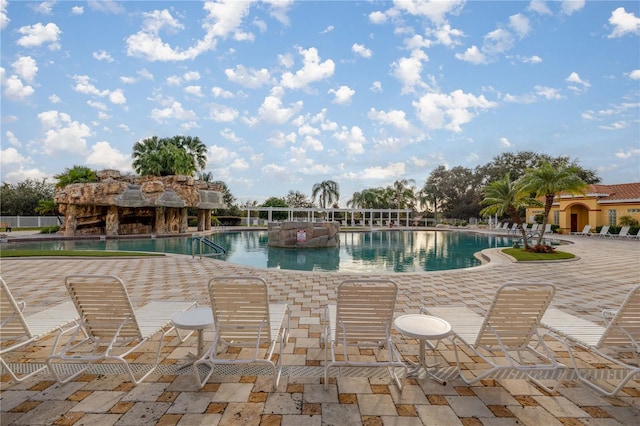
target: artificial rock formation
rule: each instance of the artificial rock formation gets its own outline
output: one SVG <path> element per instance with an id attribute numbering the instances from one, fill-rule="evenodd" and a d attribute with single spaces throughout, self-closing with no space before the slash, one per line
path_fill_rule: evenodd
<path id="1" fill-rule="evenodd" d="M 54 197 L 65 220 L 60 232 L 66 236 L 94 234 L 111 236 L 116 235 L 149 234 L 173 234 L 186 233 L 188 229 L 187 207 L 198 208 L 198 231 L 205 231 L 211 229 L 211 210 L 225 207 L 223 199 L 222 189 L 219 185 L 201 181 L 196 181 L 193 177 L 177 175 L 160 177 L 154 176 L 122 176 L 117 170 L 104 170 L 97 173 L 99 181 L 94 183 L 76 183 L 57 190 Z"/>
<path id="2" fill-rule="evenodd" d="M 337 222 L 285 222 L 283 223 L 269 223 L 268 228 L 268 245 L 275 247 L 308 248 L 335 247 L 339 246 L 339 230 L 340 224 Z"/>

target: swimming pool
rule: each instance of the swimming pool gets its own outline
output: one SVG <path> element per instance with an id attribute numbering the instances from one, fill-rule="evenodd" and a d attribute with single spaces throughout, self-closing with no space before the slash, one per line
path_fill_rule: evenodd
<path id="1" fill-rule="evenodd" d="M 512 245 L 512 238 L 505 236 L 469 232 L 435 231 L 394 231 L 350 232 L 346 231 L 340 232 L 340 248 L 302 249 L 268 247 L 268 231 L 245 231 L 217 233 L 207 237 L 227 250 L 227 256 L 220 258 L 229 262 L 254 267 L 314 271 L 334 271 L 367 273 L 428 271 L 467 268 L 479 265 L 480 261 L 473 254 L 489 247 L 507 247 Z M 10 244 L 2 249 L 39 249 L 143 251 L 188 254 L 192 254 L 191 237 L 174 238 L 92 241 L 48 241 Z M 211 255 L 212 251 L 204 246 L 203 255 Z"/>

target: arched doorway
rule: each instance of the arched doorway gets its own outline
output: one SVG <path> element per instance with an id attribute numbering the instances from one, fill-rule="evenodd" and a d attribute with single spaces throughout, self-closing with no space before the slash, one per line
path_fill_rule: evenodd
<path id="1" fill-rule="evenodd" d="M 570 230 L 570 232 L 578 232 L 582 230 L 585 225 L 589 224 L 589 211 L 588 207 L 581 203 L 577 203 L 571 205 L 566 208 L 565 213 L 565 220 L 566 228 Z"/>

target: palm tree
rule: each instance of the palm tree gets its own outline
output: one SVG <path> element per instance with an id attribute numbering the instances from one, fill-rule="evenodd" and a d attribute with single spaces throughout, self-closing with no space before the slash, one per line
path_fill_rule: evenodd
<path id="1" fill-rule="evenodd" d="M 96 172 L 88 167 L 75 165 L 71 168 L 68 168 L 62 173 L 54 176 L 58 181 L 55 186 L 58 189 L 64 188 L 66 186 L 73 183 L 86 183 L 97 182 L 98 178 Z"/>
<path id="2" fill-rule="evenodd" d="M 57 218 L 59 224 L 62 224 L 62 221 L 59 215 L 58 205 L 53 198 L 49 199 L 43 199 L 39 200 L 37 205 L 34 210 L 36 214 L 43 215 L 54 214 Z"/>
<path id="3" fill-rule="evenodd" d="M 329 180 L 322 181 L 324 182 L 314 184 L 312 188 L 312 199 L 314 203 L 317 196 L 319 199 L 319 204 L 321 208 L 325 208 L 330 205 L 338 201 L 339 197 L 339 185 L 335 181 Z"/>
<path id="4" fill-rule="evenodd" d="M 527 169 L 520 180 L 522 189 L 538 197 L 544 197 L 544 210 L 542 228 L 543 229 L 547 226 L 549 213 L 552 207 L 555 196 L 561 193 L 566 193 L 573 194 L 584 193 L 587 184 L 579 177 L 577 168 L 573 166 L 567 166 L 566 164 L 554 165 L 548 162 L 544 162 L 539 167 L 531 169 Z M 544 236 L 543 232 L 540 231 L 536 245 L 540 245 Z"/>
<path id="5" fill-rule="evenodd" d="M 164 176 L 178 174 L 192 176 L 197 172 L 205 168 L 207 159 L 206 155 L 207 147 L 197 137 L 183 136 L 177 136 L 159 139 L 156 135 L 135 143 L 133 149 L 133 166 L 136 172 L 141 175 Z"/>
<path id="6" fill-rule="evenodd" d="M 394 182 L 392 186 L 392 196 L 391 205 L 398 209 L 402 209 L 412 204 L 416 197 L 414 191 L 413 187 L 409 187 L 409 183 L 413 184 L 416 182 L 412 179 L 401 179 Z"/>
<path id="7" fill-rule="evenodd" d="M 519 209 L 542 204 L 538 201 L 528 195 L 530 194 L 522 189 L 519 182 L 511 182 L 508 172 L 503 179 L 488 184 L 483 190 L 484 198 L 480 203 L 485 206 L 480 212 L 481 215 L 486 216 L 496 215 L 500 216 L 507 214 L 513 222 L 517 224 L 521 232 L 523 244 L 525 250 L 529 248 L 527 238 L 526 231 L 523 226 L 523 221 L 519 213 Z"/>

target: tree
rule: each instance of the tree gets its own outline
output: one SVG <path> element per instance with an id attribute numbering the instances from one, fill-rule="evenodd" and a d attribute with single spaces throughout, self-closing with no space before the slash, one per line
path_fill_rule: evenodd
<path id="1" fill-rule="evenodd" d="M 415 181 L 411 179 L 402 179 L 400 180 L 396 180 L 391 187 L 392 199 L 390 199 L 392 208 L 403 209 L 413 205 L 416 198 L 413 186 L 410 187 L 409 184 L 415 184 Z"/>
<path id="2" fill-rule="evenodd" d="M 493 158 L 492 161 L 482 166 L 476 167 L 475 171 L 479 176 L 481 183 L 486 184 L 503 178 L 506 173 L 509 173 L 510 179 L 514 182 L 522 176 L 526 170 L 536 168 L 546 162 L 556 165 L 567 165 L 576 167 L 577 174 L 588 184 L 600 183 L 600 179 L 597 175 L 595 171 L 583 168 L 578 165 L 577 160 L 573 160 L 566 156 L 552 157 L 546 154 L 542 154 L 530 151 L 521 151 L 516 153 L 507 152 Z"/>
<path id="3" fill-rule="evenodd" d="M 64 172 L 53 177 L 58 180 L 55 186 L 58 190 L 59 189 L 63 188 L 70 184 L 77 183 L 88 183 L 97 182 L 98 178 L 96 172 L 90 168 L 83 166 L 75 165 L 71 168 L 66 168 Z"/>
<path id="4" fill-rule="evenodd" d="M 36 208 L 41 200 L 45 200 L 52 199 L 54 194 L 54 183 L 48 183 L 46 179 L 39 180 L 31 179 L 27 179 L 14 185 L 4 182 L 0 188 L 0 214 L 8 216 L 33 216 Z"/>
<path id="5" fill-rule="evenodd" d="M 445 195 L 444 194 L 444 188 L 446 185 L 447 173 L 446 167 L 441 165 L 432 171 L 426 181 L 420 193 L 420 197 L 423 204 L 425 203 L 433 208 L 434 212 L 435 223 L 438 224 L 438 210 L 444 202 Z"/>
<path id="6" fill-rule="evenodd" d="M 565 164 L 553 164 L 549 162 L 544 162 L 539 167 L 527 170 L 520 180 L 523 190 L 533 194 L 537 197 L 544 197 L 544 208 L 542 230 L 547 226 L 549 213 L 552 207 L 555 196 L 563 192 L 571 194 L 583 193 L 586 187 L 585 182 L 579 177 L 577 169 L 573 166 Z M 540 245 L 545 233 L 540 231 L 536 245 Z"/>
<path id="7" fill-rule="evenodd" d="M 159 139 L 156 135 L 135 143 L 133 149 L 132 157 L 134 158 L 133 165 L 135 171 L 141 175 L 163 176 L 174 175 L 185 175 L 192 176 L 199 171 L 205 168 L 207 159 L 206 155 L 207 147 L 198 137 L 184 136 L 177 136 Z"/>
<path id="8" fill-rule="evenodd" d="M 278 197 L 269 197 L 260 207 L 288 207 L 284 198 Z M 288 219 L 288 213 L 283 211 L 273 211 L 272 214 L 272 220 L 284 220 Z M 268 211 L 260 211 L 258 216 L 262 219 L 268 219 Z"/>
<path id="9" fill-rule="evenodd" d="M 297 208 L 312 208 L 313 204 L 306 195 L 299 191 L 290 190 L 285 198 L 286 206 Z M 301 217 L 306 217 L 306 212 L 294 212 L 294 216 Z"/>
<path id="10" fill-rule="evenodd" d="M 484 198 L 480 203 L 485 206 L 480 212 L 481 215 L 486 216 L 498 215 L 499 216 L 508 215 L 513 222 L 517 225 L 521 232 L 523 244 L 526 251 L 529 247 L 526 231 L 523 225 L 524 222 L 519 212 L 522 209 L 531 206 L 541 205 L 540 202 L 529 196 L 529 193 L 523 190 L 518 182 L 513 182 L 510 178 L 507 172 L 504 177 L 485 186 L 483 193 Z"/>
<path id="11" fill-rule="evenodd" d="M 60 212 L 58 208 L 58 205 L 53 198 L 48 199 L 43 199 L 39 200 L 37 205 L 34 210 L 38 215 L 47 215 L 52 214 L 56 216 L 58 220 L 59 224 L 62 224 L 63 222 L 59 216 Z"/>
<path id="12" fill-rule="evenodd" d="M 327 205 L 331 205 L 339 200 L 339 185 L 335 181 L 329 180 L 322 181 L 324 182 L 314 184 L 312 190 L 312 199 L 314 203 L 317 196 L 319 199 L 319 206 L 322 208 L 327 208 Z"/>

